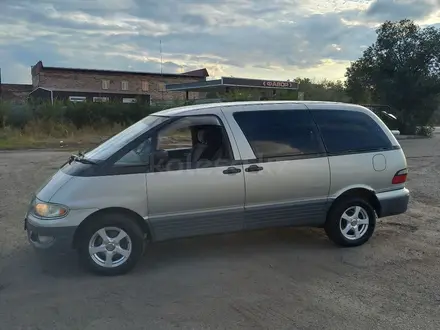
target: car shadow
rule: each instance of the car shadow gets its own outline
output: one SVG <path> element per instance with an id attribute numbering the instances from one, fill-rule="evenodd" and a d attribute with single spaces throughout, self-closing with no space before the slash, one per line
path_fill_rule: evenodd
<path id="1" fill-rule="evenodd" d="M 312 228 L 281 228 L 274 229 L 216 235 L 203 236 L 152 243 L 147 244 L 144 255 L 133 273 L 140 274 L 157 270 L 172 269 L 174 265 L 180 265 L 186 262 L 200 261 L 205 262 L 239 261 L 244 258 L 263 255 L 275 256 L 281 253 L 286 253 L 299 255 L 303 253 L 312 254 L 323 252 L 331 253 L 336 247 L 327 239 L 323 230 Z M 91 275 L 81 267 L 76 252 L 72 250 L 65 253 L 49 254 L 35 250 L 30 246 L 23 246 L 2 260 L 0 268 L 0 285 L 8 286 L 8 279 L 17 280 L 25 280 L 31 276 L 34 280 L 39 276 L 58 278 L 87 277 Z"/>
<path id="2" fill-rule="evenodd" d="M 0 284 L 1 281 L 9 278 L 15 281 L 20 280 L 26 281 L 30 276 L 34 279 L 42 275 L 53 277 L 58 277 L 65 278 L 82 276 L 85 272 L 79 267 L 79 263 L 77 255 L 74 250 L 63 253 L 46 253 L 36 250 L 29 245 L 29 246 L 24 245 L 2 260 L 0 267 Z"/>
<path id="3" fill-rule="evenodd" d="M 239 261 L 244 258 L 263 255 L 270 256 L 282 253 L 295 253 L 300 254 L 306 251 L 313 254 L 322 251 L 330 251 L 336 247 L 327 239 L 323 230 L 312 228 L 279 228 L 277 229 L 269 229 L 227 234 L 203 236 L 159 242 L 147 245 L 144 257 L 137 268 L 136 272 L 142 272 L 146 269 L 160 269 L 173 267 L 173 265 L 200 260 L 207 261 Z"/>

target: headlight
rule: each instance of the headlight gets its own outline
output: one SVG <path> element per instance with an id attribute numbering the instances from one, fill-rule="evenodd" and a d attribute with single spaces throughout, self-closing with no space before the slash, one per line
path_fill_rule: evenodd
<path id="1" fill-rule="evenodd" d="M 61 218 L 67 215 L 69 211 L 68 207 L 58 204 L 47 203 L 37 200 L 36 199 L 33 203 L 32 212 L 38 217 L 51 219 L 54 218 Z"/>

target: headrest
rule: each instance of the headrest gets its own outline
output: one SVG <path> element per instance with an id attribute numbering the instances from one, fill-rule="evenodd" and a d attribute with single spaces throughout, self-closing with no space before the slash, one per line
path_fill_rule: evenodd
<path id="1" fill-rule="evenodd" d="M 218 143 L 219 139 L 221 139 L 221 132 L 218 126 L 208 126 L 208 127 L 200 128 L 197 133 L 197 138 L 198 142 L 203 144 L 214 143 L 214 144 Z"/>
<path id="2" fill-rule="evenodd" d="M 207 129 L 199 129 L 197 133 L 197 139 L 199 143 L 206 144 L 207 142 Z"/>

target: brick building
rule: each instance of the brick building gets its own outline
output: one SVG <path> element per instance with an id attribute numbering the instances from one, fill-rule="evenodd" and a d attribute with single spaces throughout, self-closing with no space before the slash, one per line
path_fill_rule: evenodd
<path id="1" fill-rule="evenodd" d="M 86 100 L 97 101 L 119 100 L 126 103 L 139 99 L 152 102 L 183 100 L 187 98 L 186 92 L 166 91 L 166 85 L 171 84 L 205 81 L 209 75 L 206 69 L 197 70 L 180 74 L 138 72 L 107 70 L 86 69 L 55 67 L 45 67 L 40 60 L 38 63 L 31 68 L 33 90 L 29 96 L 45 99 L 66 99 L 74 101 L 82 101 Z M 202 93 L 198 92 L 190 92 L 188 99 L 198 99 L 202 97 Z"/>
<path id="2" fill-rule="evenodd" d="M 4 101 L 12 102 L 17 103 L 25 103 L 28 97 L 29 93 L 33 91 L 33 86 L 28 84 L 9 84 L 5 83 L 0 85 L 0 99 Z"/>

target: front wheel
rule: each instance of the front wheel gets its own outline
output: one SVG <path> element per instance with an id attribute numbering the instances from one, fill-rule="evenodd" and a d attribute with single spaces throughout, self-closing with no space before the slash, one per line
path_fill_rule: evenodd
<path id="1" fill-rule="evenodd" d="M 90 271 L 103 275 L 118 275 L 126 273 L 132 269 L 137 263 L 142 255 L 144 248 L 144 236 L 142 231 L 139 227 L 133 220 L 126 216 L 121 214 L 107 214 L 91 220 L 81 233 L 80 241 L 78 249 L 80 260 Z"/>
<path id="2" fill-rule="evenodd" d="M 325 230 L 328 237 L 335 243 L 339 245 L 349 247 L 362 245 L 370 239 L 374 231 L 376 223 L 376 214 L 374 209 L 367 200 L 357 197 L 350 197 L 336 202 L 329 212 L 325 226 Z"/>

